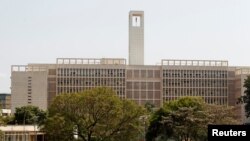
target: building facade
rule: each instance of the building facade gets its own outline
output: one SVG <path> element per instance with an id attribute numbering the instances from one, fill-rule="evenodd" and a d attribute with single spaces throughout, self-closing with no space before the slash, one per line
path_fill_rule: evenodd
<path id="1" fill-rule="evenodd" d="M 72 93 L 79 92 L 96 87 L 104 86 L 112 88 L 121 99 L 130 99 L 141 105 L 143 105 L 148 102 L 158 107 L 162 106 L 163 102 L 177 99 L 184 96 L 200 96 L 208 103 L 215 104 L 236 106 L 236 98 L 243 94 L 243 82 L 246 76 L 238 75 L 239 67 L 229 67 L 227 61 L 213 60 L 162 60 L 161 65 L 126 65 L 126 59 L 116 58 L 88 59 L 76 58 L 58 58 L 55 64 L 29 64 L 26 66 L 12 66 L 11 88 L 12 96 L 12 110 L 14 111 L 16 107 L 27 105 L 33 105 L 38 106 L 42 109 L 47 109 L 55 96 L 64 93 Z M 241 83 L 238 83 L 239 79 Z"/>
<path id="2" fill-rule="evenodd" d="M 12 98 L 11 107 L 11 111 L 14 112 L 16 107 L 20 107 L 26 105 L 32 105 L 37 106 L 42 109 L 47 109 L 47 96 L 48 96 L 47 92 L 49 92 L 48 87 L 49 82 L 48 81 L 49 71 L 50 70 L 43 66 L 36 67 L 38 66 L 32 66 L 28 65 L 30 66 L 12 66 L 11 81 L 11 88 Z"/>
<path id="3" fill-rule="evenodd" d="M 207 103 L 223 105 L 228 105 L 228 61 L 210 60 L 162 60 L 163 80 L 163 87 L 162 91 L 163 95 L 163 100 L 167 101 L 174 100 L 180 97 L 185 96 L 199 96 L 204 98 Z"/>

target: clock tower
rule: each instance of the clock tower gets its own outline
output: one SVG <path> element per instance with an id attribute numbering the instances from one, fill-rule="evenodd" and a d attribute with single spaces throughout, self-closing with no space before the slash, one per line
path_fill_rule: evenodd
<path id="1" fill-rule="evenodd" d="M 144 65 L 144 12 L 142 11 L 130 11 L 129 14 L 129 65 Z"/>

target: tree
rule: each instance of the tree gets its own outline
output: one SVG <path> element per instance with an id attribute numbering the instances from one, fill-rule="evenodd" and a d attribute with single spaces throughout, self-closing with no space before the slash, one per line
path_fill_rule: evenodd
<path id="1" fill-rule="evenodd" d="M 152 141 L 157 138 L 165 139 L 171 137 L 173 134 L 173 130 L 171 126 L 172 125 L 166 124 L 164 126 L 164 123 L 160 121 L 163 121 L 163 117 L 165 117 L 169 115 L 169 113 L 163 108 L 161 108 L 155 112 L 152 116 L 150 120 L 150 124 L 147 131 L 146 136 L 146 140 L 148 141 Z"/>
<path id="2" fill-rule="evenodd" d="M 146 110 L 150 113 L 153 113 L 154 111 L 155 105 L 149 102 L 146 102 L 144 106 Z"/>
<path id="3" fill-rule="evenodd" d="M 15 113 L 14 112 L 14 117 L 12 121 L 9 123 L 14 124 L 40 124 L 44 122 L 47 117 L 47 113 L 44 111 L 35 106 L 28 105 L 30 106 L 17 107 Z"/>
<path id="4" fill-rule="evenodd" d="M 207 124 L 233 124 L 237 123 L 231 107 L 222 106 L 218 105 L 210 105 L 205 103 L 204 100 L 198 97 L 183 97 L 183 98 L 165 103 L 163 109 L 158 110 L 152 117 L 148 131 L 147 136 L 147 141 L 154 141 L 160 138 L 166 140 L 171 138 L 177 141 L 198 141 L 207 139 Z"/>
<path id="5" fill-rule="evenodd" d="M 1 114 L 0 117 L 0 126 L 2 126 L 6 124 L 6 117 L 3 117 Z M 4 133 L 1 129 L 0 131 L 0 140 L 3 140 L 4 138 Z"/>
<path id="6" fill-rule="evenodd" d="M 230 106 L 220 105 L 210 104 L 206 104 L 205 107 L 205 109 L 207 113 L 207 118 L 209 119 L 209 123 L 207 124 L 225 124 L 223 125 L 228 124 L 239 124 L 241 123 L 237 120 L 237 116 L 234 110 L 234 107 Z"/>
<path id="7" fill-rule="evenodd" d="M 201 98 L 197 97 L 183 97 L 185 98 L 181 98 L 178 100 L 169 102 L 164 104 L 165 109 L 169 112 L 168 116 L 163 117 L 163 121 L 164 125 L 168 125 L 167 127 L 171 126 L 174 134 L 171 136 L 176 140 L 182 141 L 197 140 L 203 140 L 204 137 L 206 133 L 207 120 L 206 117 L 206 112 L 203 111 L 205 103 Z"/>
<path id="8" fill-rule="evenodd" d="M 202 126 L 204 126 L 203 122 L 204 113 L 200 112 L 203 108 L 204 101 L 202 99 L 198 98 L 189 97 L 186 97 L 182 98 L 178 99 L 180 100 L 171 101 L 164 104 L 163 109 L 158 110 L 152 117 L 148 131 L 147 136 L 147 141 L 152 141 L 158 139 L 164 139 L 164 140 L 168 139 L 173 138 L 176 140 L 183 140 L 188 138 L 189 139 L 194 136 L 197 137 L 198 135 L 198 129 L 199 131 Z"/>
<path id="9" fill-rule="evenodd" d="M 243 87 L 245 88 L 244 94 L 246 95 L 240 97 L 239 99 L 239 103 L 240 102 L 245 104 L 245 113 L 247 118 L 249 118 L 250 116 L 250 76 L 247 76 L 247 79 L 245 79 Z"/>
<path id="10" fill-rule="evenodd" d="M 109 88 L 102 87 L 98 87 L 80 93 L 68 94 L 62 94 L 56 97 L 51 105 L 48 110 L 49 113 L 48 118 L 42 128 L 47 134 L 49 140 L 54 141 L 66 141 L 70 140 L 89 141 L 112 141 L 121 140 L 128 141 L 136 139 L 141 132 L 143 132 L 143 125 L 141 120 L 140 122 L 140 117 L 144 115 L 145 111 L 144 109 L 133 102 L 128 100 L 122 100 L 116 96 L 115 92 Z"/>

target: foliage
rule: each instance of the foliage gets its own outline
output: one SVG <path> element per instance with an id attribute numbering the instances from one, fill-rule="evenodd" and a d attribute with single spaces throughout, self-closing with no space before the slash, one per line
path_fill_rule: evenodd
<path id="1" fill-rule="evenodd" d="M 170 111 L 174 111 L 179 109 L 181 107 L 194 107 L 197 109 L 195 110 L 200 110 L 204 108 L 204 104 L 205 104 L 203 99 L 199 97 L 184 97 L 182 98 L 181 98 L 177 100 L 172 101 L 164 103 L 164 108 Z"/>
<path id="2" fill-rule="evenodd" d="M 149 102 L 146 102 L 144 106 L 146 110 L 150 113 L 153 113 L 154 111 L 155 105 Z"/>
<path id="3" fill-rule="evenodd" d="M 155 112 L 152 116 L 150 122 L 150 124 L 147 131 L 146 137 L 147 141 L 151 141 L 159 136 L 162 136 L 158 138 L 165 138 L 169 137 L 173 135 L 173 131 L 171 126 L 168 127 L 166 123 L 165 125 L 161 122 L 163 119 L 163 117 L 165 117 L 169 115 L 169 114 L 165 109 L 161 108 Z"/>
<path id="4" fill-rule="evenodd" d="M 6 117 L 0 116 L 0 126 L 2 126 L 6 124 Z M 3 140 L 4 133 L 2 133 L 4 132 L 0 130 L 0 140 Z"/>
<path id="5" fill-rule="evenodd" d="M 1 116 L 0 119 L 0 125 L 13 124 L 14 124 L 14 116 L 12 115 L 8 115 L 10 116 Z"/>
<path id="6" fill-rule="evenodd" d="M 115 141 L 120 140 L 129 141 L 137 138 L 139 133 L 142 132 L 143 128 L 142 123 L 139 118 L 143 115 L 145 111 L 140 107 L 133 102 L 128 100 L 122 100 L 116 96 L 115 92 L 108 88 L 103 87 L 99 87 L 88 90 L 81 93 L 67 94 L 62 94 L 56 97 L 53 102 L 49 108 L 49 115 L 47 120 L 43 126 L 43 130 L 47 133 L 49 140 L 54 141 L 63 141 L 74 140 L 85 141 Z"/>
<path id="7" fill-rule="evenodd" d="M 240 97 L 239 99 L 239 103 L 240 102 L 245 104 L 245 113 L 247 118 L 250 117 L 250 76 L 247 76 L 247 79 L 245 79 L 244 84 L 245 85 L 243 85 L 245 89 L 244 93 L 245 95 Z"/>
<path id="8" fill-rule="evenodd" d="M 194 117 L 195 115 L 200 116 L 198 111 L 200 111 L 203 107 L 204 101 L 203 103 L 202 99 L 198 98 L 185 97 L 175 101 L 171 101 L 164 104 L 163 109 L 158 110 L 152 117 L 148 130 L 146 138 L 147 138 L 147 141 L 152 141 L 156 139 L 156 138 L 160 139 L 164 139 L 171 138 L 179 139 L 179 137 L 183 138 L 187 135 L 184 133 L 190 133 L 191 129 L 190 128 L 194 127 L 193 123 L 197 122 L 196 118 Z M 195 128 L 198 130 L 197 126 L 192 130 L 196 129 Z"/>
<path id="9" fill-rule="evenodd" d="M 163 117 L 163 121 L 164 125 L 168 125 L 167 127 L 171 126 L 174 133 L 173 136 L 176 140 L 184 141 L 193 140 L 199 140 L 205 136 L 202 134 L 206 132 L 206 118 L 204 118 L 204 113 L 200 111 L 198 111 L 193 107 L 182 107 L 177 110 L 173 112 L 171 112 L 169 116 Z"/>
<path id="10" fill-rule="evenodd" d="M 44 122 L 47 117 L 47 113 L 44 111 L 35 106 L 34 106 L 28 105 L 30 106 L 17 107 L 15 113 L 14 112 L 14 117 L 12 121 L 9 122 L 12 124 L 24 124 L 22 125 L 31 124 L 40 124 Z"/>
<path id="11" fill-rule="evenodd" d="M 207 104 L 206 103 L 205 109 L 207 113 L 207 117 L 209 120 L 209 124 L 240 124 L 238 120 L 237 119 L 236 112 L 235 114 L 234 107 L 230 106 L 221 105 Z"/>
<path id="12" fill-rule="evenodd" d="M 207 136 L 207 124 L 235 124 L 238 122 L 234 118 L 233 111 L 231 107 L 222 106 L 216 105 L 210 105 L 205 103 L 201 98 L 195 97 L 184 97 L 177 100 L 165 103 L 163 109 L 158 110 L 152 117 L 150 121 L 150 125 L 148 129 L 147 136 L 147 141 L 153 141 L 160 138 L 167 139 L 173 139 L 177 141 L 195 141 L 206 140 Z"/>

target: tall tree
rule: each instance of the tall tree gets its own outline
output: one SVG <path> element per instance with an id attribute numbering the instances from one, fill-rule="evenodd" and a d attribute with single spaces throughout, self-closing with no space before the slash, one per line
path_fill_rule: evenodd
<path id="1" fill-rule="evenodd" d="M 250 116 L 250 76 L 247 76 L 247 79 L 245 79 L 244 84 L 245 85 L 243 85 L 245 89 L 244 93 L 245 95 L 239 98 L 239 101 L 245 104 L 245 114 L 248 119 Z"/>
<path id="2" fill-rule="evenodd" d="M 237 120 L 237 116 L 235 112 L 234 107 L 230 106 L 223 105 L 207 104 L 206 103 L 204 111 L 205 110 L 206 111 L 209 124 L 237 124 L 241 123 Z"/>
<path id="3" fill-rule="evenodd" d="M 172 123 L 172 121 L 169 125 L 165 119 L 165 121 L 164 123 L 162 122 L 164 117 L 170 116 L 168 115 L 171 114 L 164 109 L 165 108 L 161 108 L 155 112 L 152 116 L 150 120 L 150 124 L 147 131 L 146 136 L 146 140 L 148 141 L 152 141 L 157 138 L 159 139 L 163 139 L 163 140 L 172 136 L 173 135 L 173 131 L 171 123 Z"/>
<path id="4" fill-rule="evenodd" d="M 167 139 L 171 138 L 178 141 L 196 141 L 205 140 L 207 137 L 207 124 L 234 124 L 238 122 L 234 119 L 236 115 L 233 115 L 233 111 L 231 107 L 222 106 L 216 105 L 210 105 L 205 103 L 201 98 L 195 97 L 184 97 L 177 100 L 165 103 L 163 109 L 158 110 L 152 117 L 150 121 L 150 125 L 147 134 L 147 141 L 153 141 L 159 138 Z"/>
<path id="5" fill-rule="evenodd" d="M 115 92 L 109 88 L 99 87 L 88 90 L 81 93 L 67 94 L 62 94 L 56 97 L 53 102 L 49 108 L 49 117 L 43 126 L 43 129 L 48 135 L 49 140 L 54 141 L 66 141 L 70 140 L 89 141 L 112 141 L 121 140 L 128 141 L 136 139 L 141 132 L 143 132 L 143 125 L 140 117 L 144 115 L 145 110 L 133 102 L 128 100 L 122 100 L 116 96 Z"/>
<path id="6" fill-rule="evenodd" d="M 202 119 L 206 120 L 203 118 L 203 114 L 204 113 L 200 112 L 203 108 L 204 102 L 201 98 L 187 97 L 183 97 L 185 98 L 180 98 L 179 100 L 171 101 L 164 104 L 163 109 L 159 109 L 152 117 L 150 121 L 150 125 L 147 134 L 147 141 L 152 141 L 156 139 L 165 139 L 173 138 L 176 140 L 183 140 L 187 138 L 191 139 L 190 138 L 191 134 L 193 137 L 195 133 L 198 132 L 203 124 L 200 124 L 204 121 L 198 121 Z"/>
<path id="7" fill-rule="evenodd" d="M 206 133 L 206 125 L 207 121 L 206 117 L 206 113 L 203 111 L 205 103 L 200 97 L 184 97 L 177 100 L 169 102 L 164 104 L 164 108 L 170 113 L 169 115 L 164 117 L 162 122 L 169 127 L 169 123 L 170 124 L 172 128 L 174 133 L 172 137 L 176 140 L 184 141 L 193 140 L 202 140 L 204 137 Z"/>

